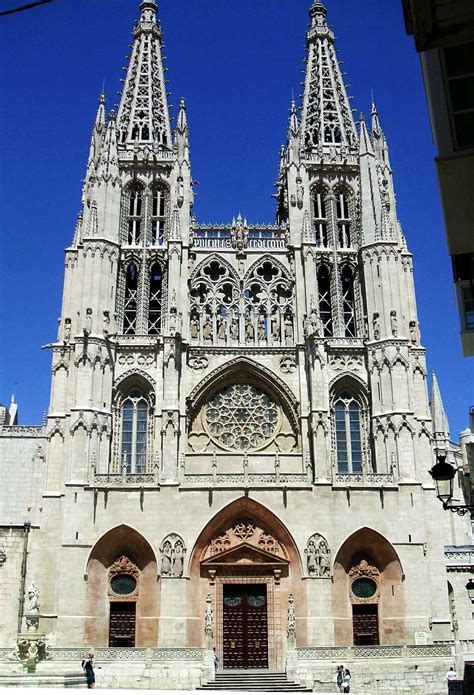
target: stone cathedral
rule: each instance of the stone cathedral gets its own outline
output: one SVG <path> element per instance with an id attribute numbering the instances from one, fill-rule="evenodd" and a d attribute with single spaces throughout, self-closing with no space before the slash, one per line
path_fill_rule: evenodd
<path id="1" fill-rule="evenodd" d="M 323 3 L 315 0 L 310 8 L 303 104 L 291 104 L 286 146 L 280 149 L 274 224 L 254 225 L 239 215 L 226 225 L 202 224 L 195 216 L 186 104 L 181 99 L 175 131 L 171 130 L 162 59 L 162 37 L 155 0 L 142 0 L 133 34 L 133 44 L 118 111 L 106 115 L 105 97 L 101 95 L 91 137 L 80 215 L 66 256 L 63 301 L 57 337 L 52 344 L 52 387 L 47 419 L 40 427 L 20 427 L 4 408 L 1 435 L 0 674 L 23 669 L 28 640 L 36 640 L 37 674 L 70 670 L 91 647 L 102 666 L 101 685 L 191 689 L 214 678 L 214 648 L 221 673 L 242 670 L 280 671 L 300 684 L 322 691 L 333 688 L 335 664 L 344 663 L 354 671 L 356 688 L 374 689 L 382 674 L 387 692 L 427 692 L 445 692 L 444 674 L 450 665 L 463 666 L 462 644 L 474 638 L 463 560 L 471 536 L 465 521 L 441 509 L 429 472 L 441 450 L 456 464 L 460 448 L 450 442 L 446 416 L 436 380 L 428 401 L 425 355 L 417 317 L 412 258 L 398 220 L 388 145 L 374 104 L 370 120 L 355 125 Z"/>

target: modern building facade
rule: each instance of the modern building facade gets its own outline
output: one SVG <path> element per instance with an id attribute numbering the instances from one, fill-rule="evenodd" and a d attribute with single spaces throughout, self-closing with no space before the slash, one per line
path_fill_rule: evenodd
<path id="1" fill-rule="evenodd" d="M 474 356 L 474 254 L 473 215 L 469 200 L 474 181 L 474 9 L 470 0 L 435 0 L 431 3 L 415 0 L 402 0 L 407 33 L 414 35 L 416 48 L 420 55 L 434 139 L 438 150 L 436 165 L 445 219 L 449 252 L 451 256 L 456 295 L 460 316 L 462 348 L 466 356 Z"/>
<path id="2" fill-rule="evenodd" d="M 425 357 L 417 317 L 412 258 L 398 221 L 387 142 L 374 104 L 369 123 L 354 124 L 324 5 L 315 0 L 310 9 L 304 94 L 301 110 L 292 102 L 287 144 L 280 153 L 275 224 L 255 226 L 240 217 L 223 226 L 199 224 L 193 214 L 193 188 L 185 101 L 181 100 L 175 132 L 171 130 L 163 72 L 161 32 L 154 0 L 142 1 L 119 110 L 107 116 L 102 94 L 93 128 L 80 214 L 67 255 L 59 334 L 52 344 L 52 396 L 45 424 L 23 429 L 4 409 L 2 435 L 1 579 L 3 583 L 0 658 L 6 659 L 19 635 L 43 634 L 53 660 L 40 662 L 38 671 L 69 666 L 91 645 L 104 661 L 104 683 L 142 687 L 193 687 L 214 674 L 213 647 L 223 669 L 281 669 L 319 691 L 333 682 L 334 663 L 359 663 L 359 684 L 374 688 L 382 672 L 389 692 L 424 692 L 426 681 L 444 693 L 443 674 L 456 658 L 461 669 L 474 637 L 471 619 L 462 622 L 454 640 L 445 548 L 470 547 L 468 522 L 442 512 L 429 473 L 438 451 L 445 450 L 455 465 L 462 460 L 459 447 L 450 443 L 447 420 L 436 385 L 429 406 Z M 470 602 L 461 579 L 451 584 L 459 610 Z"/>

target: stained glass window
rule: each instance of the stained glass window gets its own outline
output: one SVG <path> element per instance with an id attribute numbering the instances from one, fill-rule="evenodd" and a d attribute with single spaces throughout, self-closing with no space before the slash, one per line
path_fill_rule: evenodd
<path id="1" fill-rule="evenodd" d="M 271 440 L 276 432 L 279 421 L 279 414 L 278 407 L 269 395 L 258 387 L 248 384 L 235 384 L 225 388 L 215 395 L 205 408 L 204 413 L 205 426 L 212 439 L 227 449 L 243 451 L 261 448 Z"/>
<path id="2" fill-rule="evenodd" d="M 343 391 L 339 396 L 334 407 L 334 416 L 336 440 L 337 468 L 340 473 L 362 473 L 362 452 L 361 429 L 360 406 L 348 391 Z"/>
<path id="3" fill-rule="evenodd" d="M 362 578 L 355 579 L 351 586 L 352 593 L 358 598 L 362 599 L 366 598 L 370 598 L 374 596 L 376 592 L 377 588 L 376 582 L 369 578 L 362 577 Z"/>
<path id="4" fill-rule="evenodd" d="M 147 439 L 148 421 L 148 405 L 141 392 L 137 390 L 133 390 L 129 395 L 122 405 L 122 443 L 121 447 L 122 457 L 122 465 L 126 463 L 127 473 L 143 473 L 146 469 Z"/>
<path id="5" fill-rule="evenodd" d="M 118 595 L 128 595 L 134 592 L 137 585 L 136 579 L 131 575 L 125 574 L 121 574 L 113 577 L 110 582 L 110 585 L 113 592 Z"/>

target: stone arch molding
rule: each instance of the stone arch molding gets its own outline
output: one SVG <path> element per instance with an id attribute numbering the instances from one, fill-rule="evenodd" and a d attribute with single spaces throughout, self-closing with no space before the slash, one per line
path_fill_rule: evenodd
<path id="1" fill-rule="evenodd" d="M 213 388 L 222 380 L 224 376 L 241 373 L 246 373 L 258 379 L 263 377 L 264 383 L 268 383 L 271 389 L 278 392 L 283 402 L 290 408 L 294 418 L 293 424 L 297 429 L 297 422 L 296 417 L 299 404 L 290 388 L 273 372 L 262 365 L 258 364 L 252 360 L 244 357 L 240 357 L 228 361 L 204 377 L 188 396 L 187 401 L 190 406 L 195 408 L 199 406 Z"/>
<path id="2" fill-rule="evenodd" d="M 181 536 L 175 533 L 169 533 L 163 540 L 160 546 L 160 557 L 161 561 L 160 568 L 160 577 L 166 577 L 179 578 L 183 576 L 184 572 L 184 566 L 186 554 L 186 547 L 184 541 Z"/>
<path id="3" fill-rule="evenodd" d="M 156 384 L 155 380 L 147 373 L 141 370 L 128 370 L 121 375 L 116 379 L 114 387 L 115 391 L 122 389 L 124 385 L 128 381 L 132 382 L 136 380 L 144 381 L 147 387 L 151 390 L 155 388 Z"/>
<path id="4" fill-rule="evenodd" d="M 127 524 L 120 524 L 103 532 L 96 541 L 87 556 L 84 568 L 84 579 L 88 581 L 88 569 L 92 560 L 98 559 L 106 567 L 112 567 L 113 563 L 120 557 L 125 556 L 131 560 L 140 570 L 147 564 L 153 562 L 158 566 L 156 553 L 151 543 L 142 532 L 134 527 Z"/>
<path id="5" fill-rule="evenodd" d="M 214 253 L 202 260 L 193 270 L 189 280 L 191 284 L 198 278 L 201 276 L 203 269 L 211 264 L 211 263 L 216 262 L 226 268 L 229 274 L 229 279 L 238 284 L 239 280 L 238 272 L 230 262 L 218 253 Z"/>
<path id="6" fill-rule="evenodd" d="M 381 533 L 375 529 L 367 526 L 362 526 L 355 530 L 341 542 L 334 555 L 333 570 L 338 563 L 344 567 L 348 571 L 355 565 L 354 558 L 365 553 L 369 555 L 377 565 L 378 571 L 383 572 L 387 566 L 393 563 L 398 566 L 399 572 L 398 572 L 402 580 L 405 576 L 403 566 L 399 555 L 392 543 Z"/>
<path id="7" fill-rule="evenodd" d="M 226 574 L 226 567 L 239 567 L 245 571 L 257 567 L 266 567 L 272 572 L 276 571 L 276 576 L 287 576 L 290 565 L 292 575 L 302 576 L 302 560 L 295 541 L 286 526 L 274 513 L 258 502 L 247 497 L 241 497 L 225 506 L 208 521 L 196 539 L 190 556 L 189 571 L 191 577 Z"/>

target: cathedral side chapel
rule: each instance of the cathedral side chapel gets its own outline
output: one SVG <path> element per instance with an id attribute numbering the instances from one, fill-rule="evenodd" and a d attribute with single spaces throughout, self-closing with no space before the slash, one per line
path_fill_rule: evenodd
<path id="1" fill-rule="evenodd" d="M 1 467 L 15 463 L 12 479 L 2 488 L 0 580 L 8 591 L 0 601 L 0 664 L 19 669 L 28 645 L 11 657 L 19 638 L 43 643 L 38 674 L 71 668 L 91 647 L 105 664 L 102 686 L 192 688 L 215 677 L 214 648 L 221 672 L 254 669 L 285 672 L 288 678 L 322 691 L 334 682 L 335 664 L 355 665 L 359 684 L 371 690 L 385 669 L 388 693 L 420 692 L 431 681 L 433 693 L 444 692 L 443 675 L 454 662 L 462 673 L 474 635 L 462 557 L 471 542 L 467 521 L 441 510 L 429 472 L 441 451 L 457 466 L 460 448 L 450 442 L 447 420 L 435 378 L 428 401 L 425 353 L 418 324 L 412 258 L 398 219 L 388 147 L 376 107 L 355 125 L 324 4 L 315 0 L 309 10 L 303 104 L 291 103 L 286 145 L 280 151 L 274 224 L 255 225 L 239 214 L 227 225 L 202 224 L 195 217 L 186 103 L 180 100 L 176 129 L 171 130 L 162 56 L 162 34 L 154 0 L 142 0 L 133 34 L 133 43 L 118 111 L 106 114 L 105 96 L 101 94 L 92 133 L 80 213 L 66 257 L 63 301 L 57 338 L 52 342 L 52 387 L 46 423 L 23 429 L 4 411 L 0 437 Z M 419 667 L 420 682 L 403 684 Z"/>

